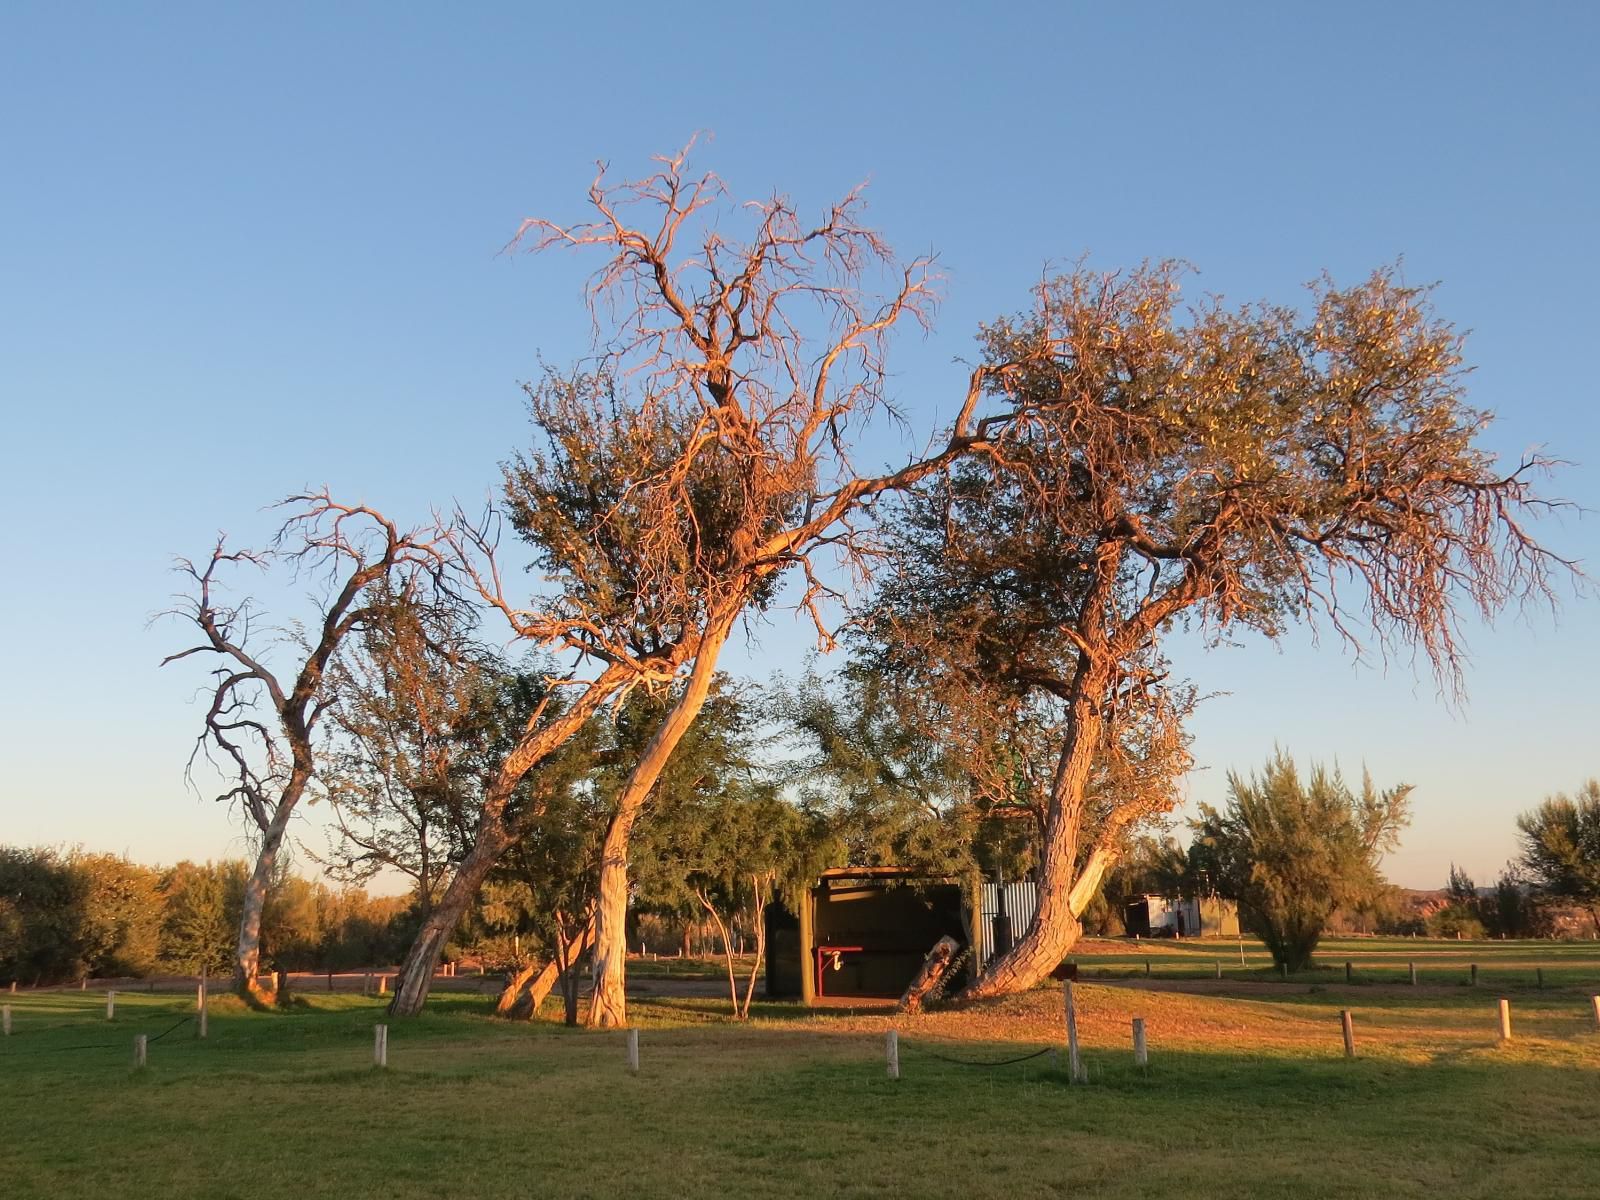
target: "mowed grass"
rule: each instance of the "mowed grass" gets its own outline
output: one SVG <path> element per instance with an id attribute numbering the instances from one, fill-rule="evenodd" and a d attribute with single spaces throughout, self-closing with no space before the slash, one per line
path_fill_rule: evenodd
<path id="1" fill-rule="evenodd" d="M 1498 940 L 1467 941 L 1422 938 L 1324 937 L 1317 950 L 1313 967 L 1294 976 L 1299 983 L 1344 982 L 1346 961 L 1351 964 L 1354 984 L 1409 984 L 1411 963 L 1416 965 L 1419 986 L 1468 986 L 1472 965 L 1478 965 L 1479 986 L 1494 989 L 1537 989 L 1541 976 L 1546 987 L 1587 987 L 1600 992 L 1600 941 Z M 1083 978 L 1142 978 L 1148 965 L 1151 978 L 1186 979 L 1214 978 L 1218 965 L 1227 981 L 1277 981 L 1280 976 L 1263 944 L 1252 938 L 1206 938 L 1176 939 L 1083 939 L 1073 952 Z"/>
<path id="2" fill-rule="evenodd" d="M 1000 1067 L 975 1066 L 1062 1043 L 1062 995 L 1055 987 L 975 1008 L 902 1018 L 877 1010 L 811 1012 L 793 1004 L 762 1004 L 749 1026 L 731 1024 L 717 999 L 650 996 L 632 1005 L 641 1033 L 642 1073 L 626 1073 L 623 1035 L 493 1020 L 481 996 L 442 996 L 421 1019 L 391 1024 L 389 1070 L 372 1068 L 372 1024 L 384 1019 L 379 1001 L 307 991 L 295 1011 L 264 1015 L 215 997 L 205 1042 L 182 1020 L 193 1001 L 176 995 L 120 995 L 116 1022 L 105 1022 L 103 994 L 72 992 L 10 996 L 15 1033 L 0 1043 L 0 1198 L 88 1193 L 166 1197 L 703 1196 L 1428 1196 L 1593 1196 L 1600 1193 L 1600 1044 L 1584 987 L 1554 988 L 1513 997 L 1514 1041 L 1498 1043 L 1494 989 L 1240 984 L 1240 991 L 1203 994 L 1081 982 L 1075 990 L 1090 1084 L 1071 1087 L 1050 1055 Z M 1129 1021 L 1146 1018 L 1152 1065 L 1142 1073 L 1131 1063 Z M 141 1072 L 131 1068 L 133 1034 L 167 1032 Z M 1354 1010 L 1359 1058 L 1344 1060 L 1337 1013 Z M 902 1079 L 885 1078 L 883 1033 L 900 1033 Z"/>

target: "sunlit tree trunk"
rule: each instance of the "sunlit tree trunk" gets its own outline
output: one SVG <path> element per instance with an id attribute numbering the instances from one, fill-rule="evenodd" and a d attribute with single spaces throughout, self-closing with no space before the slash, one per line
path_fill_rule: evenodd
<path id="1" fill-rule="evenodd" d="M 504 852 L 506 840 L 502 833 L 482 835 L 453 877 L 449 886 L 420 929 L 396 977 L 395 995 L 388 1008 L 390 1016 L 414 1016 L 421 1012 L 428 996 L 435 968 L 445 944 L 469 909 L 483 882 Z"/>
<path id="2" fill-rule="evenodd" d="M 632 827 L 677 745 L 701 711 L 715 677 L 717 660 L 737 612 L 711 618 L 682 694 L 646 748 L 621 793 L 602 848 L 595 919 L 595 945 L 593 959 L 594 990 L 586 1023 L 592 1027 L 616 1027 L 626 1022 L 625 976 L 628 887 L 627 863 Z"/>
<path id="3" fill-rule="evenodd" d="M 266 1003 L 268 999 L 259 988 L 261 929 L 266 901 L 289 822 L 304 786 L 304 776 L 297 772 L 284 792 L 272 818 L 262 831 L 262 838 L 254 866 L 245 886 L 235 952 L 234 987 L 239 996 L 252 1003 Z"/>
<path id="4" fill-rule="evenodd" d="M 1089 670 L 1076 682 L 1068 737 L 1053 784 L 1038 875 L 1038 906 L 1026 933 L 963 991 L 962 1000 L 1001 996 L 1031 988 L 1057 967 L 1083 933 L 1079 917 L 1097 890 L 1111 859 L 1110 853 L 1097 847 L 1079 871 L 1077 862 L 1081 839 L 1085 799 L 1089 778 L 1105 724 L 1097 700 L 1104 690 L 1103 672 Z"/>

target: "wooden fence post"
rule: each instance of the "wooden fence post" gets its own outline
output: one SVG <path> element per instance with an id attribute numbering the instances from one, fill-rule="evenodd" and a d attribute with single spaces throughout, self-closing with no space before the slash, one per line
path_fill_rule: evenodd
<path id="1" fill-rule="evenodd" d="M 1349 1009 L 1341 1010 L 1341 1021 L 1345 1058 L 1355 1058 L 1355 1051 L 1352 1014 Z"/>
<path id="2" fill-rule="evenodd" d="M 1141 1017 L 1136 1017 L 1131 1019 L 1134 1056 L 1136 1065 L 1141 1068 L 1147 1067 L 1148 1059 L 1145 1020 Z"/>
<path id="3" fill-rule="evenodd" d="M 1151 977 L 1151 965 L 1150 961 L 1147 957 L 1144 961 L 1144 974 L 1147 979 Z"/>
<path id="4" fill-rule="evenodd" d="M 1509 999 L 1501 998 L 1498 1003 L 1499 1017 L 1499 1035 L 1501 1041 L 1508 1041 L 1512 1038 Z"/>
<path id="5" fill-rule="evenodd" d="M 1477 964 L 1470 964 L 1470 986 L 1477 987 L 1479 983 L 1479 969 Z"/>
<path id="6" fill-rule="evenodd" d="M 1600 1029 L 1600 993 L 1591 997 L 1594 1020 L 1597 1029 Z"/>
<path id="7" fill-rule="evenodd" d="M 106 1019 L 110 1021 L 115 1019 L 115 1012 L 116 990 L 108 990 L 106 997 Z"/>
<path id="8" fill-rule="evenodd" d="M 1539 990 L 1544 990 L 1544 973 L 1542 967 L 1537 967 L 1536 972 L 1537 986 Z"/>
<path id="9" fill-rule="evenodd" d="M 1351 961 L 1347 960 L 1344 965 L 1345 981 L 1348 985 L 1353 982 L 1353 965 Z"/>
<path id="10" fill-rule="evenodd" d="M 387 994 L 387 975 L 380 975 L 379 978 L 377 994 L 381 997 Z"/>
<path id="11" fill-rule="evenodd" d="M 387 1043 L 388 1025 L 378 1024 L 374 1026 L 374 1066 L 381 1068 L 387 1068 Z"/>
<path id="12" fill-rule="evenodd" d="M 897 1030 L 888 1030 L 886 1037 L 886 1049 L 887 1077 L 894 1082 L 900 1078 L 900 1073 Z"/>
<path id="13" fill-rule="evenodd" d="M 144 1068 L 147 1064 L 147 1035 L 139 1034 L 134 1037 L 134 1068 Z"/>
<path id="14" fill-rule="evenodd" d="M 1079 1047 L 1074 994 L 1072 981 L 1064 981 L 1064 995 L 1065 1017 L 1068 1047 L 1068 1070 L 1070 1083 L 1086 1082 Z"/>
<path id="15" fill-rule="evenodd" d="M 627 1064 L 630 1074 L 638 1075 L 640 1067 L 639 1042 L 639 1030 L 631 1027 L 627 1032 Z"/>
<path id="16" fill-rule="evenodd" d="M 1415 962 L 1408 963 L 1409 973 L 1409 981 L 1411 986 L 1416 986 L 1418 982 L 1417 968 Z"/>

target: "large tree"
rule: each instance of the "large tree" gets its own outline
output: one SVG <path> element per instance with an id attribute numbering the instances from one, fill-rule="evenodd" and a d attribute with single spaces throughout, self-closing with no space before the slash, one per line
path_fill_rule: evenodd
<path id="1" fill-rule="evenodd" d="M 879 237 L 860 223 L 861 200 L 853 193 L 807 225 L 786 198 L 734 205 L 715 176 L 689 176 L 681 154 L 643 181 L 611 187 L 599 178 L 589 192 L 595 220 L 571 227 L 530 220 L 521 235 L 539 250 L 574 246 L 600 255 L 590 294 L 598 332 L 598 359 L 576 373 L 548 375 L 530 391 L 539 444 L 507 467 L 507 509 L 559 594 L 531 617 L 505 600 L 495 575 L 484 590 L 527 636 L 623 672 L 626 687 L 682 682 L 617 799 L 603 846 L 596 917 L 592 1025 L 616 1025 L 626 1020 L 623 984 L 629 839 L 667 761 L 706 701 L 720 654 L 741 618 L 779 600 L 778 577 L 793 569 L 805 580 L 798 601 L 829 641 L 820 602 L 831 591 L 822 555 L 859 563 L 859 513 L 876 495 L 911 484 L 981 441 L 985 427 L 974 416 L 987 368 L 976 371 L 949 440 L 896 470 L 863 473 L 853 461 L 857 431 L 888 408 L 883 386 L 885 339 L 899 323 L 924 321 L 932 301 L 925 260 L 899 265 Z"/>
<path id="2" fill-rule="evenodd" d="M 1325 625 L 1358 649 L 1417 654 L 1431 663 L 1446 689 L 1460 687 L 1460 620 L 1467 613 L 1488 619 L 1509 603 L 1552 597 L 1550 571 L 1563 564 L 1537 543 L 1524 522 L 1543 505 L 1530 480 L 1546 463 L 1532 456 L 1504 470 L 1478 440 L 1490 418 L 1463 401 L 1460 337 L 1431 311 L 1427 294 L 1382 271 L 1350 289 L 1324 280 L 1313 287 L 1308 311 L 1261 305 L 1230 310 L 1219 299 L 1182 310 L 1176 268 L 1162 265 L 1107 276 L 1080 269 L 1040 285 L 1032 310 L 986 327 L 987 385 L 1010 405 L 1010 417 L 992 428 L 982 461 L 1000 495 L 1015 496 L 1021 518 L 1072 545 L 1080 570 L 1060 584 L 1074 599 L 1054 633 L 1071 649 L 1071 674 L 1058 678 L 1067 725 L 1045 815 L 1038 911 L 1026 935 L 965 992 L 967 998 L 1005 994 L 1037 982 L 1058 963 L 1079 934 L 1078 918 L 1116 855 L 1127 822 L 1115 800 L 1092 836 L 1086 827 L 1092 770 L 1125 719 L 1149 711 L 1124 699 L 1153 696 L 1152 660 L 1164 636 L 1181 620 L 1216 638 L 1251 629 L 1274 637 L 1296 619 Z"/>
<path id="3" fill-rule="evenodd" d="M 1366 776 L 1359 793 L 1352 791 L 1337 771 L 1314 765 L 1303 781 L 1290 756 L 1279 751 L 1257 775 L 1229 774 L 1229 799 L 1223 811 L 1203 805 L 1188 859 L 1189 872 L 1238 903 L 1242 923 L 1265 942 L 1275 962 L 1295 972 L 1308 966 L 1329 917 L 1338 908 L 1366 903 L 1383 885 L 1378 861 L 1398 844 L 1398 835 L 1409 820 L 1409 784 L 1379 791 Z"/>
<path id="4" fill-rule="evenodd" d="M 1561 794 L 1545 799 L 1540 806 L 1516 818 L 1522 844 L 1521 865 L 1544 895 L 1586 909 L 1593 923 L 1596 935 L 1600 937 L 1600 780 L 1590 779 L 1572 796 Z"/>
<path id="5" fill-rule="evenodd" d="M 221 538 L 203 567 L 182 559 L 178 567 L 191 586 L 172 612 L 197 630 L 197 643 L 164 658 L 163 665 L 199 655 L 218 663 L 211 673 L 204 716 L 190 765 L 203 758 L 216 768 L 224 781 L 217 800 L 238 805 L 255 844 L 255 861 L 245 888 L 234 953 L 235 986 L 244 997 L 257 999 L 262 913 L 291 821 L 316 772 L 319 725 L 331 701 L 329 665 L 341 645 L 385 608 L 380 596 L 405 593 L 424 582 L 440 563 L 427 531 L 405 530 L 372 507 L 336 502 L 326 491 L 295 496 L 285 502 L 292 512 L 267 550 L 229 550 Z M 270 630 L 257 603 L 228 593 L 228 573 L 244 566 L 318 579 L 324 589 L 314 597 L 315 619 L 287 629 Z"/>

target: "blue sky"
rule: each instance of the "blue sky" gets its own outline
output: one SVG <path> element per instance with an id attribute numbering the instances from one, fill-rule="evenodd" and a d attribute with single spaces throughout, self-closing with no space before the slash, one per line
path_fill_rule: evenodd
<path id="1" fill-rule="evenodd" d="M 1402 256 L 1407 279 L 1438 283 L 1437 307 L 1470 335 L 1471 400 L 1500 414 L 1489 442 L 1508 455 L 1539 444 L 1574 462 L 1551 490 L 1599 510 L 1600 423 L 1589 366 L 1596 317 L 1600 13 L 1591 5 L 1373 5 L 947 5 L 271 6 L 9 4 L 0 16 L 0 486 L 5 490 L 0 841 L 81 844 L 163 861 L 239 850 L 228 815 L 184 791 L 196 675 L 155 668 L 180 631 L 148 620 L 172 592 L 171 555 L 202 552 L 218 529 L 250 541 L 270 526 L 262 505 L 309 482 L 419 520 L 433 504 L 481 499 L 525 429 L 517 381 L 586 349 L 580 263 L 499 254 L 523 216 L 577 217 L 595 158 L 629 174 L 703 130 L 713 135 L 696 159 L 745 196 L 781 190 L 816 205 L 868 179 L 871 218 L 906 255 L 937 250 L 948 283 L 936 331 L 897 346 L 895 394 L 925 430 L 952 410 L 977 321 L 1019 308 L 1045 264 L 1088 255 L 1106 268 L 1175 255 L 1196 264 L 1195 288 L 1286 301 L 1323 268 L 1348 281 Z M 1475 634 L 1467 704 L 1451 710 L 1407 666 L 1358 668 L 1335 642 L 1178 650 L 1179 664 L 1213 698 L 1196 719 L 1194 799 L 1221 799 L 1225 768 L 1258 764 L 1274 745 L 1416 785 L 1416 822 L 1389 870 L 1403 884 L 1439 885 L 1452 859 L 1485 879 L 1511 854 L 1514 813 L 1600 770 L 1597 605 L 1572 599 L 1556 622 L 1540 613 Z M 780 619 L 729 663 L 757 674 L 797 665 L 811 642 L 804 624 Z M 1600 561 L 1600 518 L 1568 518 L 1542 531 L 1564 553 Z"/>

